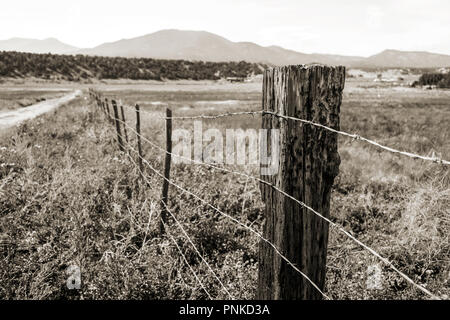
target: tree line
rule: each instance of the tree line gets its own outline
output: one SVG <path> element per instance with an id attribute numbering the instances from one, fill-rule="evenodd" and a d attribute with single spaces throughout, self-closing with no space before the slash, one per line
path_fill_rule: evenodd
<path id="1" fill-rule="evenodd" d="M 168 60 L 145 58 L 103 57 L 97 56 L 75 55 L 38 54 L 8 51 L 0 52 L 0 77 L 11 77 L 16 78 L 33 77 L 52 80 L 58 80 L 81 81 L 91 79 L 122 79 L 145 80 L 174 80 L 181 79 L 204 80 L 216 80 L 228 77 L 245 77 L 262 73 L 267 66 L 243 61 L 239 62 L 211 62 L 176 60 Z"/>

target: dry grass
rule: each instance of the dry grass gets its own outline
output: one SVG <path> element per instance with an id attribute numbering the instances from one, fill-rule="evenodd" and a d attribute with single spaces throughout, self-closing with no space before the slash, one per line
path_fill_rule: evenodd
<path id="1" fill-rule="evenodd" d="M 55 91 L 38 91 L 34 90 L 26 91 L 21 90 L 15 91 L 7 90 L 9 89 L 4 90 L 0 89 L 0 111 L 7 111 L 26 107 L 32 105 L 41 101 L 58 97 L 62 96 L 64 93 L 62 90 L 61 92 Z"/>
<path id="2" fill-rule="evenodd" d="M 200 299 L 206 296 L 168 238 L 159 236 L 157 232 L 161 178 L 147 170 L 150 184 L 146 187 L 125 154 L 118 153 L 112 129 L 91 104 L 79 99 L 53 113 L 26 123 L 15 130 L 11 137 L 4 137 L 0 154 L 0 249 L 0 298 L 65 299 L 91 298 L 96 299 Z M 443 296 L 450 295 L 449 191 L 450 181 L 448 168 L 381 152 L 364 144 L 343 139 L 340 144 L 342 163 L 333 191 L 331 211 L 332 217 L 364 242 L 389 259 L 404 272 L 434 293 Z M 450 158 L 449 134 L 446 120 L 450 118 L 449 95 L 415 91 L 405 94 L 390 90 L 377 90 L 347 91 L 342 108 L 342 128 L 399 148 L 425 154 L 433 150 L 446 159 Z M 187 195 L 171 188 L 171 208 L 203 255 L 232 294 L 237 298 L 250 299 L 254 297 L 257 275 L 258 239 Z M 326 293 L 336 299 L 422 299 L 427 298 L 388 268 L 382 266 L 382 290 L 367 290 L 367 267 L 380 263 L 374 257 L 333 230 L 330 239 Z M 258 183 L 194 165 L 175 165 L 171 174 L 175 181 L 239 220 L 261 231 L 263 219 Z M 159 92 L 147 93 L 114 91 L 107 94 L 122 97 L 125 102 L 140 101 L 145 110 L 161 110 L 165 107 L 149 103 L 156 101 L 168 102 L 176 115 L 206 112 L 196 101 L 241 100 L 240 104 L 220 105 L 224 109 L 233 111 L 259 108 L 260 94 L 254 91 L 235 94 L 231 92 Z M 213 297 L 226 298 L 225 294 L 172 221 L 171 233 L 185 252 L 187 258 Z M 143 134 L 163 145 L 163 122 L 147 115 L 143 120 Z M 71 263 L 81 266 L 83 286 L 79 292 L 66 289 L 66 269 Z M 247 117 L 216 122 L 207 120 L 203 126 L 259 128 L 259 120 Z M 145 156 L 154 167 L 162 169 L 163 153 L 145 144 Z M 175 127 L 191 128 L 192 123 L 174 122 Z M 133 126 L 134 113 L 128 111 L 127 118 Z M 235 168 L 251 172 L 252 168 Z"/>

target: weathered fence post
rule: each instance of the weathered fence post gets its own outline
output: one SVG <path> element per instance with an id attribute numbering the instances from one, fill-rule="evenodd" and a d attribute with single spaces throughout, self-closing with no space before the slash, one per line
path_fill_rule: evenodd
<path id="1" fill-rule="evenodd" d="M 136 124 L 137 140 L 138 156 L 138 160 L 139 168 L 142 175 L 144 171 L 142 159 L 143 156 L 142 151 L 141 140 L 140 121 L 140 108 L 138 104 L 135 105 L 136 115 Z"/>
<path id="2" fill-rule="evenodd" d="M 105 108 L 105 104 L 102 102 L 100 97 L 97 99 L 99 99 L 99 103 L 101 106 L 101 108 L 105 116 L 107 115 L 106 109 Z"/>
<path id="3" fill-rule="evenodd" d="M 112 104 L 114 112 L 114 117 L 117 134 L 117 137 L 120 151 L 124 151 L 123 141 L 122 139 L 120 126 L 119 119 L 119 115 L 117 105 L 115 100 L 112 100 Z"/>
<path id="4" fill-rule="evenodd" d="M 111 123 L 113 123 L 113 121 L 109 106 L 108 100 L 107 98 L 103 99 L 105 100 L 105 107 L 107 112 L 108 120 Z"/>
<path id="5" fill-rule="evenodd" d="M 126 142 L 128 143 L 129 142 L 128 139 L 126 124 L 126 122 L 125 118 L 123 105 L 122 104 L 120 105 L 122 120 L 123 124 L 123 128 Z"/>
<path id="6" fill-rule="evenodd" d="M 279 129 L 280 144 L 278 172 L 274 175 L 261 175 L 261 179 L 277 187 L 327 217 L 329 216 L 331 188 L 339 170 L 340 159 L 337 148 L 337 135 L 321 128 L 289 119 L 281 118 L 272 114 L 263 113 L 262 129 Z M 339 130 L 340 107 L 345 80 L 345 67 L 312 66 L 289 66 L 267 69 L 264 74 L 263 87 L 263 110 L 281 115 L 309 120 Z M 328 244 L 328 224 L 322 219 L 268 185 L 260 183 L 262 197 L 265 204 L 265 216 L 264 237 L 275 245 L 285 257 L 294 264 L 322 290 L 325 282 L 327 244 Z M 322 295 L 301 275 L 283 260 L 279 256 L 270 245 L 262 241 L 260 245 L 259 262 L 259 273 L 257 299 L 321 299 Z M 271 149 L 271 139 L 269 135 L 268 142 L 268 154 Z"/>
<path id="7" fill-rule="evenodd" d="M 162 188 L 161 209 L 161 221 L 159 226 L 160 234 L 164 234 L 165 230 L 164 229 L 164 225 L 167 219 L 167 211 L 166 206 L 168 206 L 168 195 L 169 187 L 170 171 L 171 163 L 172 141 L 172 112 L 170 109 L 166 109 L 166 151 L 165 158 L 164 175 L 165 179 L 164 179 Z"/>

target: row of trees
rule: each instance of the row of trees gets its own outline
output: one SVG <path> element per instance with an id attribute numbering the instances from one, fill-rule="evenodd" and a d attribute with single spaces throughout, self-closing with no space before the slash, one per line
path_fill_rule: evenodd
<path id="1" fill-rule="evenodd" d="M 419 79 L 416 84 L 418 85 L 427 86 L 436 86 L 440 88 L 450 88 L 450 75 L 449 73 L 445 74 L 441 73 L 424 73 Z"/>
<path id="2" fill-rule="evenodd" d="M 34 77 L 46 79 L 63 79 L 73 81 L 77 81 L 85 79 L 117 79 L 121 78 L 139 80 L 189 79 L 198 80 L 216 80 L 226 77 L 246 77 L 252 74 L 261 74 L 266 66 L 247 62 L 211 62 L 176 60 L 166 60 L 143 58 L 104 57 L 80 55 L 69 55 L 37 54 L 17 52 L 0 52 L 0 77 Z"/>

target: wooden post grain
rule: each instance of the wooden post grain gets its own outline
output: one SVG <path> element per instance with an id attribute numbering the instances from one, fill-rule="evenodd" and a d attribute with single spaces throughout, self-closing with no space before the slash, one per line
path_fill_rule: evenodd
<path id="1" fill-rule="evenodd" d="M 304 203 L 323 215 L 329 218 L 331 188 L 339 170 L 340 159 L 337 147 L 337 134 L 297 121 L 284 119 L 271 114 L 263 114 L 262 129 L 279 129 L 280 142 L 279 153 L 279 165 L 277 173 L 273 175 L 261 175 L 261 179 L 275 186 Z M 311 66 L 291 66 L 272 68 L 265 71 L 263 83 L 263 111 L 309 120 L 339 130 L 340 107 L 345 80 L 345 67 Z M 264 237 L 272 243 L 322 290 L 325 282 L 327 244 L 328 244 L 328 224 L 322 219 L 268 185 L 260 183 L 262 197 L 265 204 L 265 216 Z M 323 298 L 320 292 L 280 257 L 269 244 L 262 241 L 260 245 L 257 299 L 306 300 Z M 269 136 L 268 141 L 268 155 L 271 149 L 271 140 Z"/>
<path id="2" fill-rule="evenodd" d="M 117 138 L 119 146 L 120 151 L 124 151 L 124 149 L 122 137 L 121 132 L 119 119 L 119 115 L 117 105 L 115 100 L 112 100 L 112 104 L 114 112 L 114 117 L 117 135 Z"/>
<path id="3" fill-rule="evenodd" d="M 135 105 L 136 115 L 136 125 L 137 139 L 138 159 L 137 159 L 139 167 L 141 173 L 142 175 L 144 171 L 142 159 L 143 157 L 141 141 L 140 121 L 140 108 L 138 104 Z"/>
<path id="4" fill-rule="evenodd" d="M 125 118 L 123 105 L 121 103 L 120 107 L 121 111 L 122 121 L 125 139 L 127 143 L 129 142 L 128 139 L 126 124 L 126 120 Z"/>
<path id="5" fill-rule="evenodd" d="M 167 220 L 167 211 L 166 207 L 168 204 L 169 179 L 170 179 L 171 156 L 172 148 L 172 113 L 170 109 L 166 109 L 166 151 L 165 158 L 164 175 L 165 179 L 164 179 L 162 188 L 161 207 L 161 221 L 159 227 L 161 235 L 165 233 L 164 225 Z"/>

